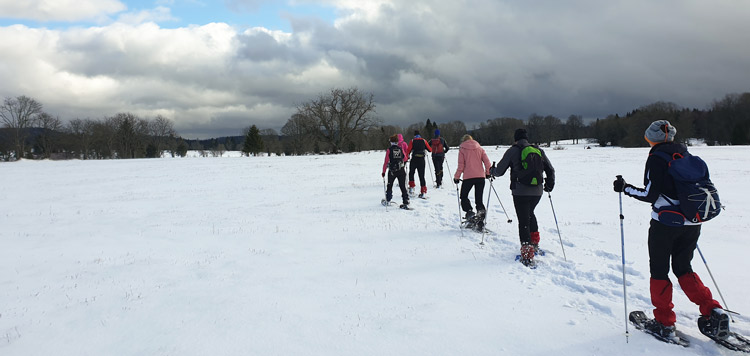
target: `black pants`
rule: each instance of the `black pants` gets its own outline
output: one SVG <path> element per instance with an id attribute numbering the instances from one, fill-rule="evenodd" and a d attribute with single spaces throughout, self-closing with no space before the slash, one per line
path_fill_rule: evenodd
<path id="1" fill-rule="evenodd" d="M 393 195 L 392 192 L 393 185 L 395 180 L 398 179 L 399 185 L 402 195 L 402 202 L 406 205 L 409 201 L 408 193 L 405 182 L 406 174 L 405 169 L 401 169 L 397 171 L 396 170 L 395 175 L 391 174 L 390 169 L 388 175 L 388 182 L 386 192 L 386 200 L 389 201 L 391 200 Z"/>
<path id="2" fill-rule="evenodd" d="M 414 183 L 414 175 L 416 169 L 418 172 L 421 187 L 426 187 L 425 172 L 425 156 L 419 157 L 415 155 L 412 159 L 409 166 L 409 181 Z"/>
<path id="3" fill-rule="evenodd" d="M 432 156 L 432 160 L 434 165 L 436 177 L 436 183 L 437 187 L 442 185 L 443 171 L 444 154 L 433 154 Z"/>
<path id="4" fill-rule="evenodd" d="M 464 179 L 460 191 L 460 198 L 462 210 L 466 212 L 472 211 L 472 207 L 471 202 L 468 197 L 470 190 L 474 188 L 475 203 L 477 211 L 484 211 L 485 207 L 483 203 L 483 192 L 485 184 L 485 178 L 472 178 L 468 179 Z"/>
<path id="5" fill-rule="evenodd" d="M 697 244 L 700 235 L 701 225 L 696 225 L 673 227 L 662 224 L 657 221 L 652 219 L 650 223 L 648 238 L 650 273 L 653 279 L 667 280 L 670 267 L 670 257 L 673 274 L 678 278 L 685 274 L 693 272 L 691 263 Z"/>
<path id="6" fill-rule="evenodd" d="M 514 205 L 518 221 L 519 237 L 522 245 L 529 244 L 531 243 L 530 233 L 538 231 L 538 226 L 534 211 L 542 196 L 515 196 L 514 194 L 513 199 Z"/>

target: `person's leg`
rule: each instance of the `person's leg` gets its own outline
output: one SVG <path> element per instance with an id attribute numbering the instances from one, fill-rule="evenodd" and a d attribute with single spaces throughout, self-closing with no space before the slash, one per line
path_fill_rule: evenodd
<path id="1" fill-rule="evenodd" d="M 388 180 L 386 194 L 386 200 L 390 202 L 392 198 L 392 190 L 394 182 L 396 178 L 390 171 L 387 174 Z"/>
<path id="2" fill-rule="evenodd" d="M 541 200 L 541 196 L 539 196 L 534 199 L 530 199 L 529 227 L 530 235 L 530 243 L 537 249 L 540 241 L 540 237 L 537 219 L 534 212 L 536 207 Z M 528 198 L 533 198 L 532 196 Z"/>
<path id="3" fill-rule="evenodd" d="M 675 241 L 672 254 L 672 269 L 683 291 L 692 302 L 699 306 L 701 315 L 708 316 L 714 308 L 722 308 L 719 302 L 713 299 L 710 289 L 704 285 L 699 276 L 692 271 L 691 263 L 700 233 L 701 225 L 695 226 L 685 226 L 678 228 L 684 231 Z"/>
<path id="4" fill-rule="evenodd" d="M 473 186 L 472 179 L 466 180 L 466 179 L 461 182 L 460 196 L 461 206 L 463 211 L 467 213 L 473 211 L 471 203 L 468 197 L 469 193 Z"/>
<path id="5" fill-rule="evenodd" d="M 421 163 L 418 167 L 418 172 L 420 183 L 420 188 L 421 186 L 420 193 L 423 193 L 422 194 L 426 193 L 427 189 L 426 185 L 425 172 L 426 159 L 423 157 L 420 159 Z"/>
<path id="6" fill-rule="evenodd" d="M 655 308 L 653 312 L 655 320 L 666 326 L 673 326 L 676 320 L 676 316 L 673 310 L 674 306 L 672 302 L 672 284 L 668 277 L 670 263 L 670 258 L 674 237 L 676 232 L 675 228 L 666 226 L 655 220 L 651 220 L 648 235 L 648 242 L 650 273 L 650 288 L 651 302 Z"/>
<path id="7" fill-rule="evenodd" d="M 530 244 L 530 230 L 529 226 L 530 222 L 530 197 L 526 196 L 517 196 L 513 195 L 513 201 L 516 212 L 518 223 L 519 239 L 522 246 Z"/>
<path id="8" fill-rule="evenodd" d="M 414 175 L 417 168 L 417 165 L 414 158 L 412 158 L 412 160 L 409 164 L 409 187 L 410 189 L 415 187 L 415 184 Z"/>
<path id="9" fill-rule="evenodd" d="M 402 195 L 402 203 L 404 204 L 408 204 L 409 202 L 409 197 L 405 182 L 406 178 L 406 174 L 405 170 L 400 170 L 396 178 L 398 179 L 399 185 Z"/>
<path id="10" fill-rule="evenodd" d="M 475 178 L 474 187 L 475 185 L 475 204 L 477 211 L 486 211 L 485 206 L 483 203 L 483 192 L 485 185 L 485 178 Z"/>

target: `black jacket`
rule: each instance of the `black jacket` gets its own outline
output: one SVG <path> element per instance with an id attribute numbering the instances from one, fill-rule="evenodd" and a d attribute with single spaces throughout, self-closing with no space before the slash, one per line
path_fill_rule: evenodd
<path id="1" fill-rule="evenodd" d="M 667 142 L 654 145 L 649 152 L 649 156 L 646 162 L 643 181 L 644 188 L 636 187 L 627 183 L 623 191 L 626 195 L 645 202 L 651 203 L 653 210 L 655 211 L 662 207 L 672 205 L 680 205 L 674 180 L 668 173 L 668 162 L 664 159 L 652 153 L 659 151 L 672 155 L 676 153 L 683 154 L 687 152 L 687 147 L 683 144 L 671 142 Z M 652 218 L 658 220 L 658 216 L 654 211 Z"/>

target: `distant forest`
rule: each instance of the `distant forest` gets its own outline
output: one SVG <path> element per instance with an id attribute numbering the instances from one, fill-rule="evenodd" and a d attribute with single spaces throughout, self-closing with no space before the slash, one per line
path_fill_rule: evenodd
<path id="1" fill-rule="evenodd" d="M 43 111 L 42 104 L 26 96 L 5 99 L 0 109 L 0 160 L 9 161 L 21 157 L 32 159 L 114 159 L 159 157 L 165 153 L 175 156 L 185 156 L 188 150 L 195 150 L 206 156 L 219 156 L 226 151 L 242 151 L 248 155 L 299 155 L 350 152 L 386 149 L 390 135 L 401 133 L 408 142 L 417 130 L 429 140 L 437 128 L 450 146 L 457 146 L 464 134 L 469 133 L 483 145 L 509 145 L 513 143 L 513 132 L 522 126 L 528 130 L 531 142 L 549 146 L 561 140 L 589 139 L 591 144 L 631 147 L 648 146 L 643 138 L 644 130 L 653 120 L 668 119 L 678 130 L 677 139 L 684 142 L 688 139 L 699 139 L 710 145 L 750 145 L 750 93 L 730 94 L 714 102 L 705 110 L 683 108 L 673 103 L 657 102 L 635 109 L 624 116 L 613 114 L 585 124 L 581 115 L 571 115 L 564 120 L 558 117 L 533 114 L 524 119 L 508 117 L 495 118 L 468 129 L 461 120 L 441 123 L 428 120 L 403 127 L 383 124 L 375 115 L 373 95 L 354 88 L 333 90 L 298 106 L 297 111 L 286 123 L 280 133 L 272 129 L 259 129 L 251 123 L 239 135 L 200 140 L 183 139 L 174 129 L 173 122 L 161 116 L 151 119 L 142 118 L 127 112 L 100 119 L 73 119 L 65 123 L 59 118 Z"/>

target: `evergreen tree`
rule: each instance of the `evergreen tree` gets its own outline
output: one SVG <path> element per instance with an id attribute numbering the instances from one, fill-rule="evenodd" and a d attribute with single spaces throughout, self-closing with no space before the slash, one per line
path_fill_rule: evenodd
<path id="1" fill-rule="evenodd" d="M 260 134 L 260 130 L 253 124 L 249 129 L 246 130 L 245 139 L 243 147 L 243 152 L 248 155 L 252 154 L 257 155 L 258 153 L 263 151 L 264 147 L 263 141 Z"/>

